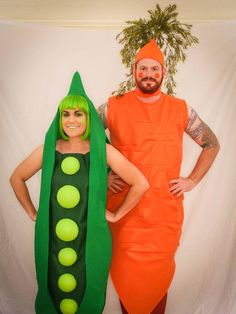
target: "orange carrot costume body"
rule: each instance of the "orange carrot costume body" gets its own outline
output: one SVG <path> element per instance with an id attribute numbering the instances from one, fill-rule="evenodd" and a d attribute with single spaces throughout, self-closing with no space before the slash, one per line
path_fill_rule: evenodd
<path id="1" fill-rule="evenodd" d="M 108 127 L 110 131 L 112 144 L 127 158 L 140 169 L 149 181 L 150 187 L 141 201 L 133 210 L 117 223 L 110 225 L 113 242 L 113 252 L 111 268 L 111 275 L 116 291 L 129 314 L 149 314 L 167 292 L 173 277 L 175 266 L 174 257 L 179 241 L 183 219 L 182 197 L 174 198 L 169 191 L 169 180 L 179 177 L 182 154 L 182 139 L 187 120 L 187 107 L 185 101 L 163 94 L 156 103 L 144 103 L 137 98 L 137 91 L 131 91 L 119 98 L 111 97 L 108 104 Z M 128 186 L 123 192 L 114 194 L 109 190 L 107 208 L 114 212 L 123 200 L 128 188 Z"/>

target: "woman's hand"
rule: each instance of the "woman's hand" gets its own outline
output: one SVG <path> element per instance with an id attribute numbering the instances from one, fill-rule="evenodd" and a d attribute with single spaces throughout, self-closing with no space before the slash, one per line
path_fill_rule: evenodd
<path id="1" fill-rule="evenodd" d="M 34 211 L 29 213 L 30 214 L 28 214 L 31 220 L 35 222 L 37 218 L 37 212 L 34 208 Z"/>
<path id="2" fill-rule="evenodd" d="M 115 213 L 110 212 L 112 211 L 106 210 L 106 220 L 109 222 L 113 223 L 117 222 L 117 219 Z"/>

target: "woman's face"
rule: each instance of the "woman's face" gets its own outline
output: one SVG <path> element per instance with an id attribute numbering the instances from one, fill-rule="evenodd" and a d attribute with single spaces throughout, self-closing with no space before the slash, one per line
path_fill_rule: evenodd
<path id="1" fill-rule="evenodd" d="M 64 109 L 62 112 L 62 126 L 65 133 L 69 138 L 76 137 L 80 137 L 85 133 L 86 129 L 86 114 L 78 108 L 79 109 L 72 110 L 74 109 Z"/>

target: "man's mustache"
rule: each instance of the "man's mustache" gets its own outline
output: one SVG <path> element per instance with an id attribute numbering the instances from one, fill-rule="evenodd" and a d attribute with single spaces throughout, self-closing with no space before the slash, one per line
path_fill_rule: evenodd
<path id="1" fill-rule="evenodd" d="M 150 81 L 157 83 L 157 80 L 151 77 L 149 78 L 150 77 L 146 77 L 142 79 L 141 78 L 141 82 Z"/>

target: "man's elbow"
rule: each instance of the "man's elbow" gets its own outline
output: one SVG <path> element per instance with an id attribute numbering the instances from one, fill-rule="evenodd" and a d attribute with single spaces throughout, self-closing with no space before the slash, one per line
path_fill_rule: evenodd
<path id="1" fill-rule="evenodd" d="M 216 156 L 219 152 L 220 150 L 220 144 L 217 138 L 215 144 L 214 142 L 215 146 L 214 144 L 213 146 L 215 153 Z"/>
<path id="2" fill-rule="evenodd" d="M 220 149 L 220 145 L 218 140 L 216 137 L 214 141 L 210 141 L 205 143 L 202 145 L 201 145 L 204 151 L 205 150 L 210 150 L 216 154 L 214 155 L 217 155 Z"/>

